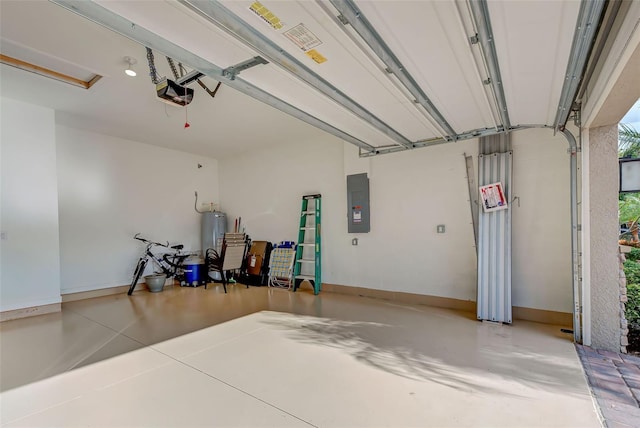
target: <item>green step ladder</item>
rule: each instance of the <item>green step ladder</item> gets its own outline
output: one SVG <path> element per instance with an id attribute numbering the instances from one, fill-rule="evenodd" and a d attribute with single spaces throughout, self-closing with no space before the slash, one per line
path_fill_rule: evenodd
<path id="1" fill-rule="evenodd" d="M 304 280 L 308 280 L 313 286 L 314 294 L 317 295 L 321 290 L 321 194 L 303 195 L 299 226 L 299 230 L 294 268 L 294 286 L 293 291 L 295 292 Z M 313 266 L 313 274 L 305 273 L 301 273 L 309 270 L 309 266 Z M 312 204 L 308 203 L 312 200 Z"/>

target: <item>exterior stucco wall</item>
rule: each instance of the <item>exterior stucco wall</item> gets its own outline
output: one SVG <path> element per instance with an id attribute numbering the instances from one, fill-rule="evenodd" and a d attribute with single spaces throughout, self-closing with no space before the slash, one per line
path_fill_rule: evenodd
<path id="1" fill-rule="evenodd" d="M 617 238 L 619 233 L 617 195 L 618 197 L 618 130 L 616 124 L 589 129 L 589 173 L 590 177 L 589 200 L 589 210 L 591 231 L 590 238 L 591 266 L 591 315 L 592 347 L 620 352 L 620 310 L 618 248 Z"/>

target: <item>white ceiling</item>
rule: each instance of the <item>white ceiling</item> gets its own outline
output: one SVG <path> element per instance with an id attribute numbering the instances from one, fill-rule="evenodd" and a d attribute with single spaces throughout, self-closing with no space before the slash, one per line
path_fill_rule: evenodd
<path id="1" fill-rule="evenodd" d="M 196 95 L 187 110 L 190 128 L 184 130 L 185 108 L 170 106 L 156 100 L 155 87 L 148 76 L 145 48 L 134 42 L 47 1 L 13 1 L 1 0 L 0 5 L 0 33 L 2 37 L 0 50 L 3 54 L 8 41 L 21 44 L 26 52 L 36 50 L 105 76 L 90 89 L 86 90 L 5 65 L 0 65 L 0 92 L 2 96 L 56 109 L 56 121 L 61 124 L 127 139 L 219 158 L 235 155 L 254 148 L 278 144 L 285 138 L 304 141 L 310 138 L 320 138 L 328 134 L 228 87 L 222 86 L 214 99 L 196 84 L 192 85 Z M 124 75 L 125 63 L 123 58 L 128 55 L 137 59 L 137 77 L 132 78 Z M 156 53 L 156 65 L 161 75 L 171 76 L 171 72 L 163 55 Z M 212 91 L 215 87 L 216 81 L 205 77 L 204 81 Z"/>
<path id="2" fill-rule="evenodd" d="M 287 140 L 317 139 L 328 134 L 223 85 L 214 100 L 194 82 L 195 98 L 186 110 L 158 102 L 149 77 L 144 47 L 47 1 L 0 1 L 1 53 L 31 62 L 45 55 L 59 68 L 68 66 L 105 76 L 88 91 L 4 65 L 1 69 L 0 95 L 54 108 L 59 123 L 125 138 L 220 158 Z M 482 81 L 488 76 L 468 38 L 473 30 L 466 3 L 450 1 L 356 1 L 359 8 L 457 133 L 496 126 L 497 120 L 491 97 Z M 410 141 L 436 138 L 442 134 L 404 88 L 384 71 L 384 66 L 351 28 L 337 23 L 337 12 L 329 2 L 291 1 L 263 1 L 284 23 L 282 30 L 275 30 L 248 9 L 253 1 L 222 1 L 226 7 L 313 72 L 351 98 Z M 577 1 L 505 1 L 489 1 L 489 11 L 512 125 L 553 123 L 579 7 Z M 96 3 L 213 64 L 225 68 L 260 54 L 176 1 L 109 1 Z M 239 77 L 367 143 L 377 147 L 396 144 L 392 138 L 296 78 L 284 68 L 272 63 L 245 70 Z M 328 61 L 318 65 L 284 36 L 283 32 L 302 22 L 323 42 L 316 48 Z M 125 55 L 137 58 L 138 78 L 129 78 L 123 73 Z M 155 52 L 159 75 L 172 76 L 162 53 Z M 211 90 L 217 82 L 210 78 L 203 78 Z M 191 128 L 183 128 L 186 112 Z"/>

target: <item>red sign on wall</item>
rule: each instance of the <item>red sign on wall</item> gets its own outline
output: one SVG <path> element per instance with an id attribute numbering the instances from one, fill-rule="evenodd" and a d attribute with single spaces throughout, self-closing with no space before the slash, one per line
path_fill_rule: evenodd
<path id="1" fill-rule="evenodd" d="M 498 182 L 494 183 L 480 187 L 480 197 L 482 201 L 484 212 L 490 212 L 509 208 L 508 207 L 507 201 L 502 184 Z"/>

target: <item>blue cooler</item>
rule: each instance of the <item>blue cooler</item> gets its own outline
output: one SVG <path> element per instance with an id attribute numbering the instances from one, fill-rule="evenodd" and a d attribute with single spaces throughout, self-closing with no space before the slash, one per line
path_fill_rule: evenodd
<path id="1" fill-rule="evenodd" d="M 203 279 L 206 275 L 204 262 L 198 258 L 188 258 L 184 263 L 184 274 L 185 278 L 184 282 L 184 286 L 196 287 L 204 284 Z"/>

